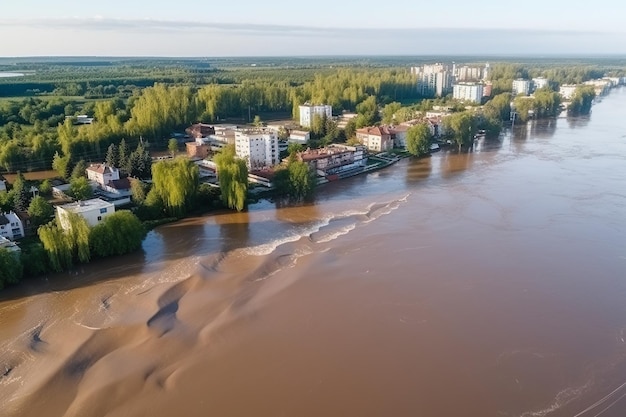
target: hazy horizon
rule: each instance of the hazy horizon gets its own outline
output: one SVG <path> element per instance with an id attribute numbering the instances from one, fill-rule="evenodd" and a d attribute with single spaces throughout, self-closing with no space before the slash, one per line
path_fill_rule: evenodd
<path id="1" fill-rule="evenodd" d="M 197 0 L 124 2 L 120 0 L 112 0 L 104 4 L 79 3 L 72 0 L 58 0 L 54 4 L 41 0 L 25 0 L 4 5 L 0 21 L 0 37 L 17 41 L 4 43 L 0 48 L 0 57 L 65 56 L 173 57 L 333 56 L 496 55 L 626 55 L 626 32 L 619 13 L 610 13 L 610 8 L 592 8 L 580 1 L 544 3 L 538 0 L 530 0 L 522 7 L 514 8 L 506 5 L 468 4 L 455 0 L 442 0 L 436 3 L 416 4 L 408 0 L 399 0 L 391 6 L 384 7 L 372 2 L 361 2 L 358 6 L 326 0 L 318 0 L 314 6 L 298 5 L 282 0 L 261 4 L 248 0 L 242 0 L 235 5 L 223 4 L 218 8 Z"/>

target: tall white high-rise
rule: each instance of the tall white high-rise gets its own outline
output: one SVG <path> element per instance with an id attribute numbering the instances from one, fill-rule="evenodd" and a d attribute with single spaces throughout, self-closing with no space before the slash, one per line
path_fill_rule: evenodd
<path id="1" fill-rule="evenodd" d="M 442 96 L 450 92 L 452 88 L 452 73 L 448 67 L 448 66 L 441 63 L 434 64 L 428 64 L 421 67 L 411 67 L 411 73 L 417 76 L 417 86 L 419 93 L 423 96 Z"/>
<path id="2" fill-rule="evenodd" d="M 304 127 L 310 128 L 313 119 L 315 115 L 324 116 L 328 118 L 332 118 L 332 106 L 323 104 L 321 105 L 313 105 L 306 103 L 304 105 L 300 105 L 299 107 L 300 125 Z"/>
<path id="3" fill-rule="evenodd" d="M 248 169 L 260 169 L 276 165 L 280 162 L 280 158 L 277 134 L 273 130 L 265 128 L 255 128 L 253 129 L 239 129 L 235 131 L 235 148 L 237 157 L 247 160 Z"/>

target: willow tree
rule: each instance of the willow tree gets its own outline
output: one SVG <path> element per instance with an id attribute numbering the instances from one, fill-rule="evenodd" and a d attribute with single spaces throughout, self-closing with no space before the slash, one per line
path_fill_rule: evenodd
<path id="1" fill-rule="evenodd" d="M 38 228 L 38 234 L 41 241 L 47 254 L 52 270 L 59 272 L 72 266 L 72 248 L 63 230 L 57 226 L 55 222 L 51 222 Z"/>
<path id="2" fill-rule="evenodd" d="M 246 161 L 235 156 L 235 149 L 233 145 L 229 145 L 222 150 L 223 151 L 214 158 L 217 165 L 219 182 L 222 201 L 227 207 L 240 211 L 244 208 L 247 195 L 248 185 L 248 170 Z"/>
<path id="3" fill-rule="evenodd" d="M 95 255 L 102 257 L 114 255 L 119 255 L 131 252 L 140 248 L 146 233 L 142 223 L 134 214 L 126 210 L 121 210 L 107 217 L 100 223 L 93 228 L 91 234 L 91 246 Z"/>
<path id="4" fill-rule="evenodd" d="M 67 226 L 65 230 L 66 239 L 68 240 L 72 250 L 72 256 L 80 262 L 83 263 L 88 262 L 90 258 L 90 236 L 91 230 L 85 218 L 75 213 L 68 213 L 66 218 L 67 222 Z"/>
<path id="5" fill-rule="evenodd" d="M 173 160 L 165 161 L 161 161 L 152 165 L 153 190 L 157 193 L 164 205 L 166 212 L 170 215 L 176 217 L 182 217 L 190 207 L 193 202 L 199 183 L 199 169 L 197 165 L 182 156 Z"/>
<path id="6" fill-rule="evenodd" d="M 17 253 L 11 252 L 4 248 L 0 247 L 0 290 L 7 284 L 13 284 L 19 282 L 23 274 L 23 266 Z"/>

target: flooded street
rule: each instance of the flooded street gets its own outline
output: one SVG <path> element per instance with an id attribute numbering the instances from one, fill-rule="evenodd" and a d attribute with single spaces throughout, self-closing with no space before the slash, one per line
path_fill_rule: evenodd
<path id="1" fill-rule="evenodd" d="M 422 160 L 403 160 L 388 169 L 322 186 L 313 205 L 279 208 L 267 200 L 252 206 L 248 212 L 216 214 L 164 226 L 150 232 L 140 253 L 94 263 L 0 293 L 0 414 L 11 416 L 409 416 L 614 417 L 626 415 L 626 100 L 626 89 L 620 88 L 595 105 L 590 117 L 544 120 L 518 127 L 497 141 L 479 141 L 471 153 L 440 152 Z"/>

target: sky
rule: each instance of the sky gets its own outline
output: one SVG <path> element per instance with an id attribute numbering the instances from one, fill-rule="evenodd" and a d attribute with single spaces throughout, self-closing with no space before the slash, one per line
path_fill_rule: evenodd
<path id="1" fill-rule="evenodd" d="M 527 0 L 523 2 L 439 0 L 434 1 L 396 0 L 390 2 L 321 0 L 301 2 L 293 0 L 107 0 L 100 2 L 68 0 L 2 0 L 0 11 L 0 57 L 41 56 L 160 56 L 183 57 L 367 55 L 584 55 L 626 54 L 626 25 L 624 21 L 625 6 L 611 6 L 579 0 Z"/>

